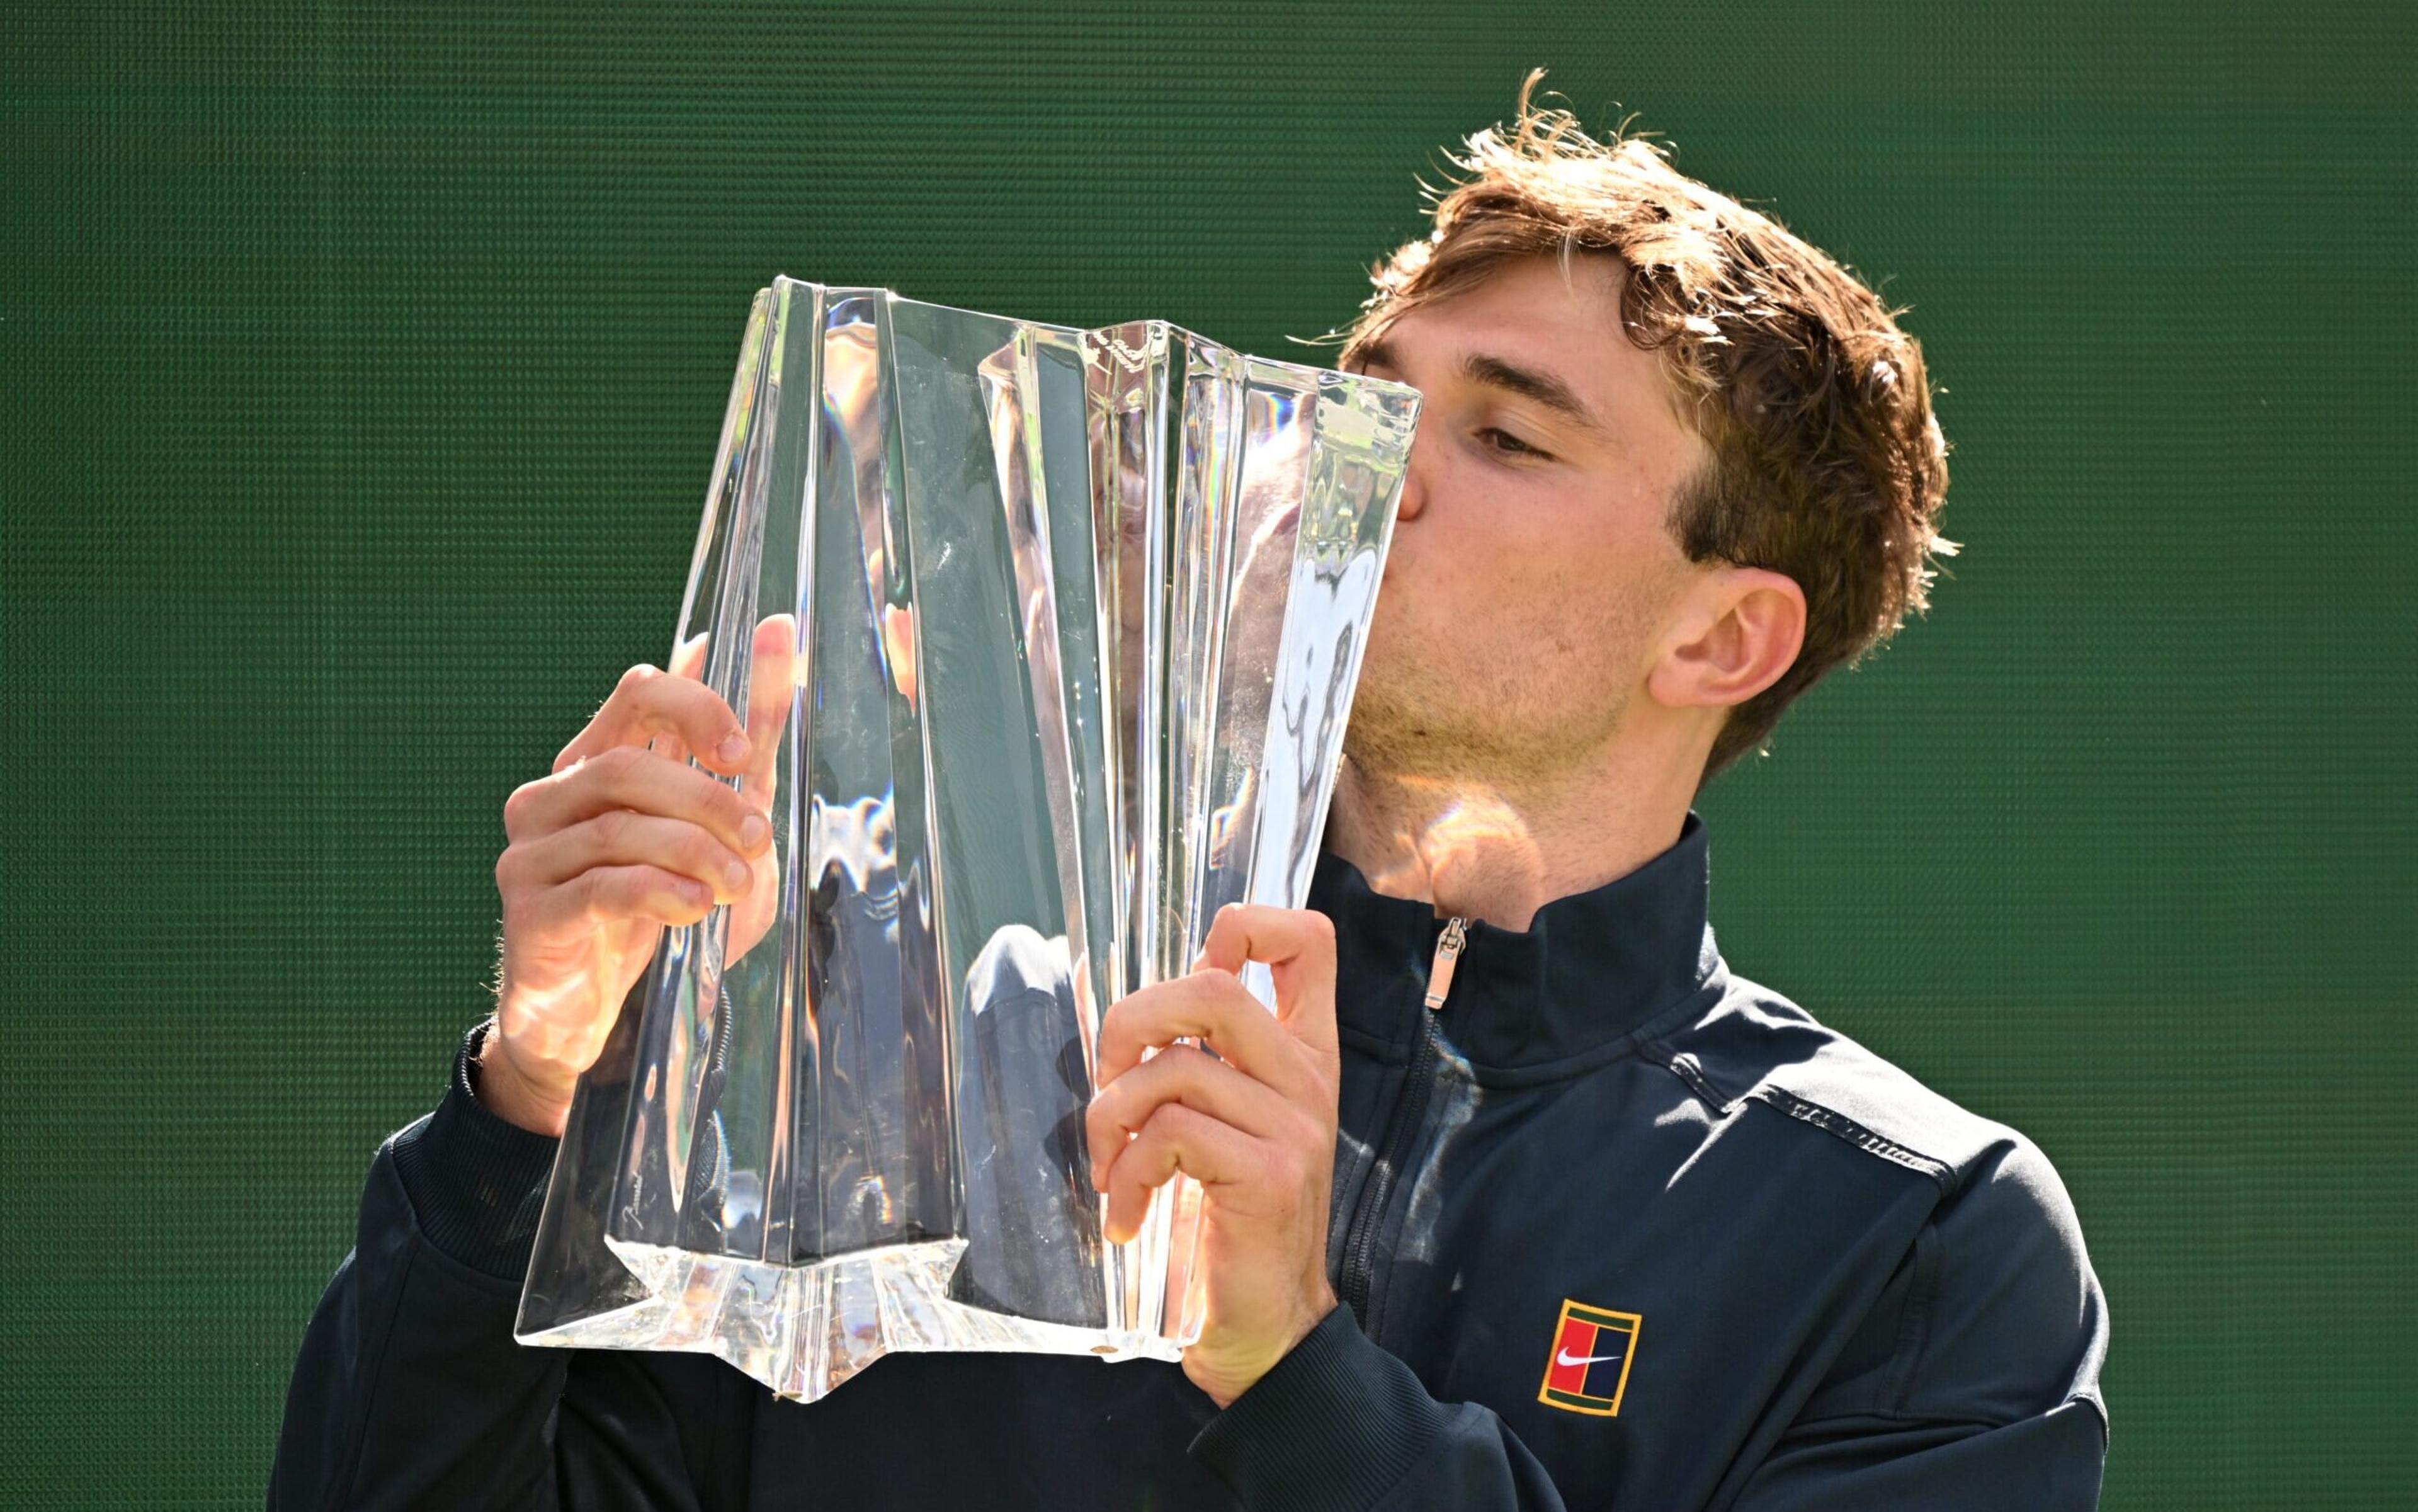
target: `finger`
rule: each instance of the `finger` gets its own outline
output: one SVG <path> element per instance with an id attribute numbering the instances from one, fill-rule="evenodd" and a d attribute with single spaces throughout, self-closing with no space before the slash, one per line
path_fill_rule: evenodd
<path id="1" fill-rule="evenodd" d="M 1096 1046 L 1096 1081 L 1105 1087 L 1141 1061 L 1144 1050 L 1186 1038 L 1201 1039 L 1245 1075 L 1268 1085 L 1287 1099 L 1298 1101 L 1323 1094 L 1323 1088 L 1305 1062 L 1302 1047 L 1230 971 L 1208 968 L 1186 977 L 1143 988 L 1116 1002 L 1104 1016 Z"/>
<path id="2" fill-rule="evenodd" d="M 509 892 L 556 885 L 600 867 L 649 865 L 706 885 L 717 901 L 729 901 L 748 893 L 754 879 L 754 864 L 702 828 L 687 821 L 616 808 L 539 839 L 508 847 L 498 863 L 498 886 Z"/>
<path id="3" fill-rule="evenodd" d="M 644 665 L 630 668 L 587 727 L 558 755 L 552 769 L 558 772 L 618 746 L 640 745 L 660 735 L 674 737 L 712 769 L 731 773 L 742 771 L 750 752 L 746 735 L 727 701 L 701 683 Z"/>
<path id="4" fill-rule="evenodd" d="M 1121 1154 L 1110 1172 L 1104 1230 L 1110 1243 L 1125 1243 L 1138 1233 L 1152 1192 L 1180 1171 L 1211 1187 L 1250 1180 L 1269 1168 L 1262 1142 L 1201 1112 L 1179 1104 L 1163 1107 Z"/>
<path id="5" fill-rule="evenodd" d="M 885 604 L 880 611 L 880 626 L 885 658 L 894 684 L 902 697 L 911 706 L 915 703 L 917 693 L 916 631 L 912 612 L 897 605 Z M 1135 643 L 1139 646 L 1139 634 L 1137 630 Z"/>
<path id="6" fill-rule="evenodd" d="M 746 725 L 752 749 L 742 776 L 742 791 L 759 811 L 769 811 L 784 733 L 798 704 L 796 676 L 803 664 L 798 649 L 798 619 L 793 614 L 769 616 L 757 628 L 752 650 Z"/>
<path id="7" fill-rule="evenodd" d="M 1201 965 L 1237 972 L 1250 960 L 1268 965 L 1276 990 L 1278 1017 L 1297 1039 L 1326 1054 L 1338 1054 L 1334 1004 L 1337 968 L 1334 925 L 1327 916 L 1311 909 L 1286 909 L 1256 905 L 1229 904 L 1217 912 L 1201 953 Z"/>
<path id="8" fill-rule="evenodd" d="M 797 688 L 792 675 L 798 662 L 798 623 L 795 615 L 782 614 L 768 617 L 757 627 L 752 649 L 748 728 L 757 744 L 766 743 L 765 736 L 778 733 L 779 724 L 787 718 Z"/>
<path id="9" fill-rule="evenodd" d="M 1086 1109 L 1086 1130 L 1095 1186 L 1105 1190 L 1107 1173 L 1128 1142 L 1163 1106 L 1181 1104 L 1261 1138 L 1279 1138 L 1298 1124 L 1302 1116 L 1270 1088 L 1195 1047 L 1178 1045 L 1124 1073 L 1096 1095 Z"/>
<path id="10" fill-rule="evenodd" d="M 713 906 L 708 890 L 696 881 L 650 865 L 593 868 L 568 881 L 532 893 L 510 907 L 506 938 L 524 944 L 590 932 L 600 924 L 650 920 L 670 924 L 692 924 L 705 917 Z"/>
<path id="11" fill-rule="evenodd" d="M 681 820 L 702 827 L 723 844 L 746 856 L 761 854 L 770 845 L 770 831 L 761 811 L 724 783 L 693 767 L 636 747 L 619 747 L 559 773 L 527 784 L 509 797 L 503 812 L 508 837 L 516 844 L 559 832 L 603 814 L 621 809 Z"/>
<path id="12" fill-rule="evenodd" d="M 706 659 L 711 642 L 711 632 L 701 632 L 680 642 L 675 648 L 668 668 L 672 676 L 703 682 L 706 676 Z M 654 733 L 647 742 L 648 748 L 680 764 L 689 761 L 695 750 L 711 748 L 694 747 L 676 731 L 666 729 Z"/>

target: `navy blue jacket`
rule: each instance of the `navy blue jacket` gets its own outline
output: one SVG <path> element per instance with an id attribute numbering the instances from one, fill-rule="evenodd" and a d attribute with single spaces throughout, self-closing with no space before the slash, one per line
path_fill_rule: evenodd
<path id="1" fill-rule="evenodd" d="M 1635 874 L 1544 908 L 1524 934 L 1474 924 L 1442 1009 L 1422 1005 L 1443 922 L 1426 905 L 1376 895 L 1349 865 L 1323 859 L 1311 902 L 1338 924 L 1343 1079 L 1329 1268 L 1343 1306 L 1223 1413 L 1170 1366 L 1033 1355 L 892 1355 L 817 1404 L 786 1403 L 710 1356 L 519 1348 L 510 1328 L 554 1142 L 505 1125 L 475 1102 L 463 1052 L 439 1109 L 390 1139 L 373 1162 L 355 1244 L 313 1319 L 293 1381 L 268 1502 L 283 1512 L 342 1507 L 857 1508 L 1615 1508 L 1624 1512 L 2091 1508 L 2106 1439 L 2097 1383 L 2108 1321 L 2067 1197 L 2045 1157 L 2016 1132 L 1967 1112 L 1722 964 L 1706 924 L 1706 841 L 1692 816 L 1679 843 Z"/>

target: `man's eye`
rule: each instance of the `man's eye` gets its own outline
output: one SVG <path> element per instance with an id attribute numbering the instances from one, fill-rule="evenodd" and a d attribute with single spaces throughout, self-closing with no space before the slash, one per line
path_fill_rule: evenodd
<path id="1" fill-rule="evenodd" d="M 1522 455 L 1546 458 L 1549 454 L 1521 440 L 1517 437 L 1498 428 L 1488 427 L 1478 433 L 1481 436 L 1493 438 L 1489 442 L 1490 449 L 1498 451 L 1506 455 Z"/>

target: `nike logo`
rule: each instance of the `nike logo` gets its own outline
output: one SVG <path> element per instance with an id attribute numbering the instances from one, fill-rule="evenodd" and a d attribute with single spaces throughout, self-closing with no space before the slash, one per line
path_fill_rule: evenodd
<path id="1" fill-rule="evenodd" d="M 1576 1367 L 1621 1357 L 1623 1352 L 1587 1356 L 1573 1356 L 1566 1349 L 1557 1352 L 1556 1359 L 1558 1365 L 1565 1367 Z"/>

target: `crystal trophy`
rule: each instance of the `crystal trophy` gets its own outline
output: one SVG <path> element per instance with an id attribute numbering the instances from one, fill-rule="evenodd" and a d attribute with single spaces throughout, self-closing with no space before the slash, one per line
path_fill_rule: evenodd
<path id="1" fill-rule="evenodd" d="M 668 664 L 722 694 L 771 760 L 734 784 L 770 811 L 776 882 L 665 935 L 571 1107 L 515 1326 L 528 1344 L 712 1352 L 785 1396 L 814 1400 L 892 1351 L 1012 1350 L 1174 1359 L 1202 1324 L 1193 1261 L 1201 1194 L 1186 1177 L 1160 1188 L 1137 1239 L 1107 1244 L 1083 1135 L 1100 1015 L 1118 996 L 1187 970 L 1218 908 L 1237 900 L 1299 908 L 1307 895 L 1417 415 L 1417 393 L 1402 385 L 1245 355 L 1163 322 L 1069 328 L 780 278 L 753 302 Z M 1272 1004 L 1265 971 L 1244 980 Z"/>

